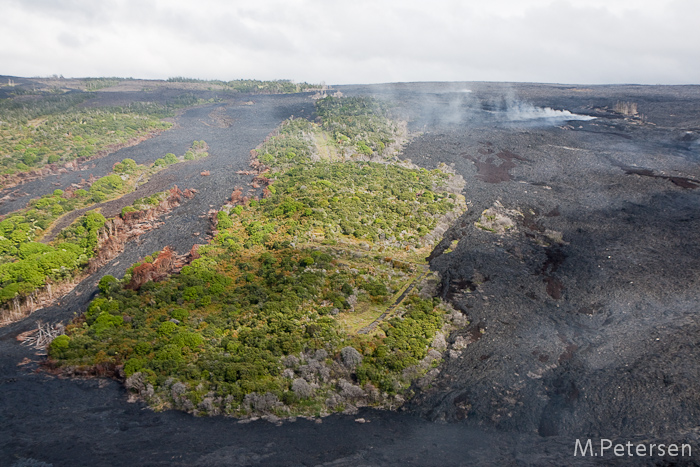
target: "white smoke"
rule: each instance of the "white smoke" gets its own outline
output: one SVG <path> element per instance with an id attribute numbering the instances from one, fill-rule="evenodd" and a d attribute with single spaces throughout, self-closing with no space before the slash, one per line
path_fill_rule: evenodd
<path id="1" fill-rule="evenodd" d="M 538 120 L 546 120 L 552 122 L 561 122 L 574 120 L 581 121 L 586 121 L 595 119 L 595 117 L 585 115 L 575 114 L 567 110 L 557 110 L 547 107 L 543 108 L 534 106 L 530 104 L 519 102 L 514 102 L 509 104 L 506 112 L 507 120 L 515 122 Z"/>

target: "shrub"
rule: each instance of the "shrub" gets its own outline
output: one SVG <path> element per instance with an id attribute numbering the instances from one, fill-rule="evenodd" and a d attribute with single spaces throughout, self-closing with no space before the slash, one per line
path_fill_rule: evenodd
<path id="1" fill-rule="evenodd" d="M 138 168 L 138 164 L 134 160 L 129 158 L 125 158 L 119 163 L 115 164 L 113 169 L 116 173 L 131 174 L 135 172 Z"/>
<path id="2" fill-rule="evenodd" d="M 99 314 L 94 322 L 90 328 L 93 335 L 97 337 L 101 337 L 106 331 L 113 329 L 123 324 L 123 318 L 120 316 L 114 316 L 104 311 Z"/>
<path id="3" fill-rule="evenodd" d="M 228 214 L 224 211 L 217 212 L 218 227 L 221 229 L 227 229 L 233 227 L 233 223 L 231 219 Z"/>
<path id="4" fill-rule="evenodd" d="M 100 280 L 98 284 L 99 290 L 105 295 L 107 295 L 112 286 L 118 284 L 118 280 L 114 276 L 110 275 L 104 275 Z"/>
<path id="5" fill-rule="evenodd" d="M 139 210 L 132 206 L 125 206 L 121 211 L 121 216 L 122 218 L 126 218 L 126 215 L 131 212 L 136 212 Z"/>
<path id="6" fill-rule="evenodd" d="M 177 163 L 178 161 L 177 157 L 172 153 L 167 153 L 164 157 L 164 159 L 163 159 L 167 165 L 169 165 Z"/>
<path id="7" fill-rule="evenodd" d="M 157 333 L 162 336 L 167 336 L 171 334 L 177 330 L 177 325 L 171 321 L 164 321 L 159 327 Z"/>
<path id="8" fill-rule="evenodd" d="M 19 249 L 19 258 L 26 259 L 32 256 L 49 252 L 54 251 L 54 248 L 48 245 L 42 243 L 34 242 L 29 242 L 20 244 Z"/>
<path id="9" fill-rule="evenodd" d="M 345 366 L 352 369 L 359 365 L 362 361 L 362 357 L 360 353 L 354 348 L 350 346 L 345 346 L 341 351 L 341 355 L 343 362 Z"/>
<path id="10" fill-rule="evenodd" d="M 306 399 L 312 396 L 314 391 L 307 381 L 302 378 L 296 378 L 293 382 L 291 387 L 293 391 L 297 398 L 302 399 Z"/>
<path id="11" fill-rule="evenodd" d="M 182 308 L 175 308 L 170 312 L 170 316 L 175 319 L 182 321 L 186 320 L 189 316 L 189 312 L 186 310 Z"/>
<path id="12" fill-rule="evenodd" d="M 364 154 L 365 155 L 371 155 L 373 151 L 372 150 L 368 145 L 363 142 L 359 142 L 357 146 L 360 153 Z"/>
<path id="13" fill-rule="evenodd" d="M 172 337 L 172 343 L 181 347 L 187 347 L 191 349 L 194 349 L 204 344 L 204 340 L 202 336 L 195 332 L 181 332 Z"/>
<path id="14" fill-rule="evenodd" d="M 128 377 L 132 376 L 135 373 L 140 371 L 145 368 L 147 364 L 147 360 L 141 358 L 135 357 L 128 359 L 124 366 L 124 374 Z"/>
<path id="15" fill-rule="evenodd" d="M 94 201 L 99 202 L 103 201 L 123 189 L 124 183 L 120 176 L 115 174 L 111 174 L 96 180 L 91 186 L 89 191 Z"/>
<path id="16" fill-rule="evenodd" d="M 70 338 L 66 335 L 60 335 L 53 339 L 50 345 L 50 351 L 58 351 L 66 349 L 70 346 Z"/>

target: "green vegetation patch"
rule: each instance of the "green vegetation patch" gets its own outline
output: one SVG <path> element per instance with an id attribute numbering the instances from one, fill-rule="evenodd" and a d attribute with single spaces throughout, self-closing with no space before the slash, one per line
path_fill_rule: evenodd
<path id="1" fill-rule="evenodd" d="M 209 246 L 200 258 L 166 281 L 148 282 L 137 292 L 123 286 L 134 272 L 133 268 L 121 284 L 107 283 L 101 298 L 94 300 L 83 318 L 68 327 L 69 341 L 51 346 L 51 356 L 65 365 L 114 367 L 122 365 L 128 386 L 143 394 L 155 408 L 173 407 L 204 414 L 225 413 L 240 416 L 261 413 L 317 415 L 327 411 L 342 410 L 353 403 L 386 406 L 407 389 L 411 380 L 403 371 L 411 368 L 421 375 L 434 333 L 443 326 L 443 313 L 438 300 L 412 295 L 396 311 L 396 315 L 372 335 L 358 335 L 346 331 L 341 323 L 342 316 L 351 316 L 364 307 L 387 308 L 390 295 L 406 276 L 392 280 L 395 271 L 375 258 L 353 259 L 330 250 L 299 249 L 281 243 L 274 247 L 241 248 L 237 255 L 219 246 Z M 270 405 L 257 401 L 264 397 Z"/>
<path id="2" fill-rule="evenodd" d="M 313 238 L 322 238 L 328 240 L 338 240 L 351 245 L 361 241 L 381 244 L 391 247 L 421 246 L 421 238 L 435 227 L 437 218 L 454 208 L 454 195 L 441 190 L 447 175 L 437 170 L 432 171 L 408 169 L 400 166 L 382 163 L 349 162 L 345 163 L 319 162 L 314 164 L 300 165 L 278 174 L 275 182 L 269 187 L 270 193 L 268 198 L 260 201 L 260 213 L 273 219 L 276 227 L 282 227 L 301 241 L 309 241 Z M 254 237 L 247 242 L 262 241 L 264 237 Z"/>
<path id="3" fill-rule="evenodd" d="M 284 122 L 278 131 L 276 136 L 267 140 L 255 150 L 261 163 L 277 169 L 289 167 L 295 164 L 324 160 L 346 160 L 359 157 L 384 156 L 389 146 L 401 136 L 398 125 L 390 119 L 386 105 L 377 100 L 368 98 L 351 98 L 343 99 L 328 97 L 317 101 L 316 108 L 320 123 L 316 123 L 303 119 L 291 119 Z"/>
<path id="4" fill-rule="evenodd" d="M 58 164 L 68 162 L 78 158 L 89 158 L 95 156 L 98 152 L 124 143 L 130 139 L 144 135 L 150 132 L 169 128 L 170 124 L 153 117 L 132 112 L 118 112 L 102 109 L 88 109 L 84 108 L 43 116 L 39 116 L 31 120 L 21 118 L 0 125 L 0 174 L 10 174 L 38 169 L 48 164 Z M 0 113 L 0 120 L 5 121 L 6 116 Z"/>
<path id="5" fill-rule="evenodd" d="M 59 95 L 21 95 L 0 100 L 0 175 L 7 175 L 39 169 L 50 164 L 63 164 L 78 158 L 92 158 L 102 151 L 107 151 L 138 137 L 170 128 L 171 124 L 160 120 L 173 115 L 174 110 L 205 102 L 191 94 L 185 94 L 176 97 L 164 105 L 147 102 L 136 102 L 124 107 L 87 107 L 86 102 L 94 94 L 71 94 Z M 93 90 L 116 84 L 112 79 L 85 80 L 87 88 Z"/>
<path id="6" fill-rule="evenodd" d="M 0 264 L 0 303 L 6 304 L 16 298 L 28 295 L 45 286 L 49 280 L 57 282 L 71 278 L 86 266 L 90 257 L 94 256 L 98 240 L 98 233 L 107 220 L 98 212 L 91 212 L 84 215 L 62 234 L 62 237 L 51 245 L 18 239 L 0 237 L 2 247 L 4 264 Z M 7 223 L 18 222 L 24 216 L 14 216 L 0 223 L 0 229 L 9 228 Z M 30 230 L 28 222 L 18 224 L 18 229 L 13 230 L 14 234 L 24 233 L 23 228 Z"/>
<path id="7" fill-rule="evenodd" d="M 387 145 L 393 142 L 397 132 L 396 123 L 389 119 L 387 105 L 378 100 L 360 97 L 356 97 L 341 99 L 329 97 L 317 101 L 317 112 L 322 121 L 323 129 L 329 133 L 338 145 L 354 145 L 361 154 L 368 155 L 375 153 L 381 154 Z"/>
<path id="8" fill-rule="evenodd" d="M 170 77 L 166 81 L 177 83 L 188 83 L 203 84 L 236 92 L 263 94 L 294 93 L 311 91 L 321 89 L 321 85 L 305 83 L 295 83 L 289 80 L 269 80 L 267 81 L 242 79 L 229 81 L 215 80 L 205 80 L 182 77 Z"/>
<path id="9" fill-rule="evenodd" d="M 124 78 L 88 78 L 84 79 L 85 91 L 96 91 L 100 89 L 106 88 L 118 85 L 120 83 L 126 79 Z"/>
<path id="10" fill-rule="evenodd" d="M 308 158 L 280 163 L 275 151 L 273 163 L 277 170 L 264 199 L 226 208 L 217 214 L 218 230 L 210 244 L 197 250 L 200 256 L 178 273 L 158 282 L 138 282 L 139 272 L 160 262 L 156 253 L 130 268 L 121 282 L 111 277 L 100 284 L 101 296 L 92 302 L 84 316 L 67 327 L 67 337 L 50 346 L 50 356 L 63 366 L 112 368 L 126 379 L 126 385 L 156 408 L 176 408 L 200 414 L 258 415 L 317 415 L 364 405 L 396 408 L 408 393 L 411 382 L 425 374 L 442 357 L 430 347 L 437 332 L 445 327 L 446 310 L 438 299 L 421 295 L 418 286 L 399 303 L 402 293 L 423 271 L 422 265 L 406 260 L 406 252 L 421 246 L 421 238 L 435 227 L 437 218 L 456 208 L 455 195 L 445 192 L 447 174 L 383 163 L 314 161 L 315 137 L 308 137 Z M 286 155 L 286 150 L 298 151 L 298 135 L 289 137 L 284 128 L 268 144 Z M 387 311 L 391 314 L 368 334 L 357 333 Z M 347 106 L 332 105 L 326 118 L 349 111 Z M 303 130 L 305 123 L 287 123 L 295 132 Z M 361 107 L 361 101 L 353 100 L 350 109 Z"/>

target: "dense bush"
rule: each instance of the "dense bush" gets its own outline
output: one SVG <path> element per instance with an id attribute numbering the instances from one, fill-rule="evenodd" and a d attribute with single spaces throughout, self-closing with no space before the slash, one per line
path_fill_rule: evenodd
<path id="1" fill-rule="evenodd" d="M 168 128 L 170 124 L 159 121 L 158 117 L 127 110 L 95 108 L 77 108 L 61 106 L 54 108 L 41 106 L 42 100 L 25 102 L 25 105 L 36 105 L 39 110 L 25 109 L 21 107 L 14 107 L 6 100 L 0 100 L 0 120 L 4 122 L 0 127 L 0 156 L 0 172 L 7 174 L 39 168 L 47 164 L 67 162 L 79 157 L 87 158 L 92 157 L 109 146 L 120 144 L 154 130 L 162 130 Z M 56 113 L 43 114 L 42 111 Z"/>
<path id="2" fill-rule="evenodd" d="M 0 303 L 5 303 L 19 296 L 30 294 L 37 289 L 43 287 L 49 279 L 60 280 L 71 277 L 76 270 L 86 265 L 88 258 L 94 255 L 97 244 L 97 236 L 106 219 L 100 214 L 93 211 L 83 216 L 60 236 L 58 241 L 52 245 L 48 245 L 27 241 L 19 236 L 15 236 L 19 241 L 15 261 L 0 264 Z M 13 234 L 20 232 L 24 235 L 23 231 L 14 229 Z M 12 257 L 10 253 L 5 258 Z"/>
<path id="3" fill-rule="evenodd" d="M 341 145 L 354 145 L 358 152 L 365 155 L 370 155 L 374 152 L 381 154 L 387 145 L 393 141 L 397 126 L 388 117 L 387 108 L 381 101 L 362 97 L 343 98 L 327 97 L 318 101 L 316 105 L 317 112 L 323 123 L 323 129 L 331 133 L 334 141 Z"/>

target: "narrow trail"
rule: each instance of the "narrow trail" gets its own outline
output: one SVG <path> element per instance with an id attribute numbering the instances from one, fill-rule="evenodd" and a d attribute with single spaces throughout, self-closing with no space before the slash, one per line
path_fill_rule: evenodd
<path id="1" fill-rule="evenodd" d="M 398 298 L 376 319 L 371 323 L 358 331 L 358 334 L 368 334 L 376 329 L 377 326 L 388 317 L 392 316 L 394 312 L 400 305 L 417 284 L 421 282 L 430 272 L 428 266 L 423 266 L 424 271 L 409 284 Z"/>

